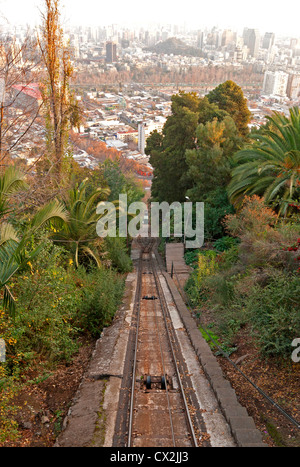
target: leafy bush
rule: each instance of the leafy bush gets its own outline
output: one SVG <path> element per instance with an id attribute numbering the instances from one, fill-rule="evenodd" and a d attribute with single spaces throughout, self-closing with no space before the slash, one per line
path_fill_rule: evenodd
<path id="1" fill-rule="evenodd" d="M 223 236 L 223 237 L 219 239 L 214 242 L 214 248 L 218 251 L 223 252 L 230 249 L 232 247 L 236 245 L 238 241 L 237 239 L 229 236 Z"/>
<path id="2" fill-rule="evenodd" d="M 218 187 L 217 189 L 211 192 L 206 196 L 204 200 L 205 204 L 204 219 L 204 223 L 205 239 L 218 239 L 226 234 L 224 225 L 222 221 L 228 215 L 233 215 L 234 211 L 233 207 L 228 200 L 226 190 L 222 187 Z"/>
<path id="3" fill-rule="evenodd" d="M 128 254 L 126 246 L 126 239 L 118 237 L 109 237 L 109 236 L 105 238 L 104 247 L 107 252 L 107 257 L 113 267 L 117 270 L 122 273 L 129 273 L 132 269 L 132 263 L 131 259 Z"/>
<path id="4" fill-rule="evenodd" d="M 15 351 L 22 354 L 32 351 L 45 356 L 51 361 L 63 360 L 69 360 L 77 348 L 75 337 L 78 331 L 74 325 L 74 318 L 76 310 L 82 299 L 80 290 L 76 285 L 69 272 L 64 266 L 64 250 L 48 242 L 34 264 L 29 263 L 27 271 L 23 272 L 17 279 L 14 285 L 17 295 L 17 311 L 14 326 L 14 331 L 17 342 L 15 346 Z"/>
<path id="5" fill-rule="evenodd" d="M 241 210 L 236 214 L 229 214 L 225 217 L 224 222 L 226 229 L 231 235 L 239 237 L 247 232 L 250 232 L 256 235 L 271 229 L 278 219 L 278 215 L 271 209 L 266 206 L 263 198 L 262 198 L 255 195 L 251 197 L 245 196 Z"/>
<path id="6" fill-rule="evenodd" d="M 200 305 L 200 297 L 203 291 L 200 289 L 197 278 L 197 272 L 195 269 L 190 275 L 187 280 L 184 286 L 184 289 L 188 296 L 190 302 L 192 306 L 196 307 Z"/>
<path id="7" fill-rule="evenodd" d="M 299 276 L 280 271 L 276 271 L 268 278 L 268 284 L 263 287 L 258 285 L 254 286 L 246 304 L 246 311 L 252 324 L 253 329 L 263 355 L 290 358 L 291 352 L 291 343 L 294 338 L 300 336 L 300 312 L 299 307 L 300 285 Z"/>
<path id="8" fill-rule="evenodd" d="M 198 261 L 198 257 L 199 253 L 200 250 L 196 249 L 192 249 L 194 250 L 190 250 L 185 253 L 184 258 L 187 265 L 194 266 L 196 265 Z"/>
<path id="9" fill-rule="evenodd" d="M 77 281 L 82 288 L 83 298 L 77 311 L 76 321 L 79 328 L 83 331 L 88 333 L 94 337 L 98 337 L 103 329 L 105 327 L 111 324 L 113 318 L 122 298 L 124 290 L 124 281 L 114 270 L 106 270 L 102 268 L 98 268 L 88 274 L 82 269 L 76 270 L 76 275 Z"/>
<path id="10" fill-rule="evenodd" d="M 205 283 L 205 279 L 211 275 L 215 274 L 218 269 L 217 253 L 212 250 L 196 250 L 194 254 L 191 252 L 189 256 L 189 261 L 193 257 L 197 263 L 194 270 L 186 282 L 185 286 L 185 290 L 188 296 L 191 303 L 196 306 L 200 304 L 201 301 L 206 300 L 206 296 L 207 290 Z"/>
<path id="11" fill-rule="evenodd" d="M 18 429 L 18 423 L 13 418 L 14 414 L 16 413 L 19 408 L 13 402 L 14 397 L 17 393 L 17 389 L 12 378 L 8 378 L 4 367 L 0 365 L 0 443 L 17 440 L 19 436 Z"/>
<path id="12" fill-rule="evenodd" d="M 103 327 L 109 324 L 116 311 L 122 297 L 124 285 L 124 279 L 115 271 L 102 268 L 94 268 L 87 270 L 82 266 L 76 269 L 63 248 L 54 245 L 48 240 L 41 253 L 33 263 L 28 263 L 27 267 L 10 285 L 16 297 L 17 305 L 17 311 L 14 321 L 6 315 L 2 320 L 0 315 L 0 332 L 8 346 L 8 361 L 12 371 L 37 355 L 45 357 L 49 363 L 54 363 L 61 360 L 69 361 L 78 349 L 78 338 L 80 334 L 86 334 L 98 337 Z"/>

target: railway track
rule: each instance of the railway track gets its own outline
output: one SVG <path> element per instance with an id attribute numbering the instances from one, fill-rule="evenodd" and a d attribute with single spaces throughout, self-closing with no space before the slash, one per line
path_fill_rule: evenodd
<path id="1" fill-rule="evenodd" d="M 154 250 L 156 242 L 152 239 L 139 239 L 140 253 L 138 264 L 138 270 L 136 291 L 131 329 L 127 351 L 123 380 L 120 393 L 119 406 L 113 445 L 117 447 L 198 447 L 199 433 L 203 433 L 203 425 L 201 415 L 184 360 L 181 353 L 169 314 L 167 305 L 159 277 L 160 269 Z"/>

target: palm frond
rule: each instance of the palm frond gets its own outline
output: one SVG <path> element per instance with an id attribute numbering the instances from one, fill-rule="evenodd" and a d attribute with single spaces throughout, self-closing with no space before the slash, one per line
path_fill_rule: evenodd
<path id="1" fill-rule="evenodd" d="M 16 309 L 16 305 L 15 300 L 8 286 L 6 285 L 4 286 L 3 303 L 4 309 L 7 310 L 10 315 L 14 318 L 15 318 Z"/>
<path id="2" fill-rule="evenodd" d="M 51 221 L 66 222 L 68 218 L 68 213 L 64 205 L 56 200 L 53 200 L 38 211 L 34 216 L 30 224 L 29 228 L 31 232 L 33 232 Z"/>
<path id="3" fill-rule="evenodd" d="M 11 224 L 7 223 L 3 223 L 0 227 L 0 247 L 7 242 L 12 240 L 18 243 L 19 239 L 16 232 L 14 228 Z"/>
<path id="4" fill-rule="evenodd" d="M 234 168 L 232 172 L 232 179 L 228 187 L 228 194 L 233 203 L 240 203 L 243 195 L 256 194 L 264 197 L 267 202 L 271 203 L 276 199 L 277 204 L 281 205 L 278 200 L 282 199 L 285 209 L 287 204 L 284 201 L 288 195 L 290 199 L 294 199 L 297 195 L 297 188 L 300 182 L 300 113 L 299 108 L 290 109 L 290 118 L 278 113 L 274 113 L 273 116 L 267 117 L 271 124 L 269 129 L 265 129 L 263 133 L 253 135 L 254 143 L 239 151 L 233 156 Z M 281 211 L 280 205 L 278 210 Z"/>

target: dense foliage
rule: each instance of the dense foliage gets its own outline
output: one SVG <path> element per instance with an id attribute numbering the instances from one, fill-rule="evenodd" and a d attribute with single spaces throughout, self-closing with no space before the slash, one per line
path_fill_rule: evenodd
<path id="1" fill-rule="evenodd" d="M 44 123 L 44 138 L 32 151 L 36 158 L 35 162 L 27 167 L 25 161 L 13 159 L 8 151 L 0 175 L 0 399 L 0 443 L 13 441 L 18 435 L 18 427 L 14 419 L 14 398 L 22 387 L 33 384 L 28 375 L 35 373 L 38 379 L 45 372 L 55 370 L 58 364 L 69 364 L 76 355 L 82 342 L 92 343 L 99 337 L 104 327 L 110 325 L 122 299 L 126 274 L 133 268 L 129 252 L 130 238 L 100 238 L 95 227 L 101 215 L 97 213 L 97 203 L 110 200 L 118 207 L 118 197 L 120 193 L 126 194 L 129 202 L 142 200 L 145 191 L 132 175 L 132 164 L 126 163 L 116 151 L 103 150 L 104 143 L 92 145 L 93 153 L 100 165 L 92 170 L 78 166 L 73 158 L 72 135 L 71 128 L 79 125 L 81 121 L 80 110 L 70 86 L 73 71 L 69 46 L 63 39 L 63 31 L 60 24 L 60 9 L 59 0 L 45 0 L 40 33 L 38 43 L 42 67 L 38 79 L 42 84 L 42 111 L 39 122 Z M 5 113 L 2 123 L 8 129 L 15 127 L 14 118 Z"/>
<path id="2" fill-rule="evenodd" d="M 53 200 L 37 209 L 24 203 L 21 190 L 29 190 L 29 186 L 25 183 L 26 177 L 12 166 L 6 170 L 0 179 L 1 222 L 0 237 L 0 280 L 1 294 L 0 317 L 0 338 L 4 340 L 6 347 L 6 360 L 0 367 L 0 442 L 17 436 L 18 431 L 13 421 L 13 405 L 10 401 L 21 387 L 27 370 L 40 364 L 49 371 L 60 362 L 70 362 L 78 351 L 82 338 L 94 339 L 100 336 L 102 329 L 110 324 L 122 299 L 124 288 L 124 274 L 131 271 L 132 265 L 128 249 L 129 245 L 124 238 L 98 238 L 96 230 L 97 215 L 95 210 L 98 202 L 111 196 L 110 187 L 122 180 L 122 192 L 127 194 L 130 199 L 140 200 L 143 192 L 131 176 L 121 174 L 116 161 L 113 166 L 115 171 L 108 171 L 109 176 L 106 180 L 101 165 L 89 180 L 85 171 L 77 168 L 76 177 L 69 178 L 69 188 L 60 199 Z M 2 402 L 10 409 L 2 407 Z"/>
<path id="3" fill-rule="evenodd" d="M 213 331 L 222 337 L 223 344 L 230 353 L 234 348 L 234 342 L 239 331 L 245 329 L 263 356 L 277 358 L 277 362 L 291 360 L 291 342 L 300 335 L 299 289 L 300 285 L 300 219 L 300 162 L 299 157 L 300 125 L 300 113 L 298 108 L 291 108 L 288 116 L 277 113 L 267 117 L 267 123 L 259 129 L 250 132 L 248 127 L 250 115 L 242 90 L 232 81 L 226 81 L 201 99 L 193 93 L 181 92 L 172 98 L 172 114 L 165 125 L 163 134 L 152 133 L 147 143 L 147 149 L 154 167 L 154 175 L 152 196 L 155 200 L 184 202 L 187 196 L 192 202 L 201 201 L 205 203 L 205 243 L 203 249 L 186 251 L 186 261 L 193 266 L 194 270 L 186 284 L 186 291 L 190 301 L 201 317 L 208 310 L 213 311 Z"/>

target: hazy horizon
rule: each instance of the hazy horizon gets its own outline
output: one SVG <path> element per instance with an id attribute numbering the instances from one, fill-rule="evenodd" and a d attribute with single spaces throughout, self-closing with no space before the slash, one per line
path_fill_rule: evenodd
<path id="1" fill-rule="evenodd" d="M 95 0 L 86 0 L 82 3 L 77 0 L 60 0 L 61 10 L 61 22 L 64 27 L 76 25 L 89 26 L 105 26 L 113 24 L 148 28 L 152 24 L 165 25 L 169 24 L 185 26 L 187 30 L 210 28 L 215 26 L 221 29 L 233 29 L 240 32 L 246 27 L 259 29 L 261 33 L 268 32 L 273 32 L 278 35 L 284 35 L 300 37 L 297 12 L 300 12 L 299 3 L 295 0 L 286 0 L 283 7 L 269 0 L 265 1 L 254 0 L 246 6 L 237 0 L 207 2 L 205 6 L 192 0 L 184 0 L 182 9 L 181 2 L 168 0 L 163 2 L 159 0 L 152 0 L 148 5 L 137 0 L 125 2 L 121 0 L 100 3 Z M 44 0 L 0 0 L 0 11 L 3 24 L 19 25 L 24 24 L 36 25 L 42 21 L 40 11 L 44 9 Z"/>

